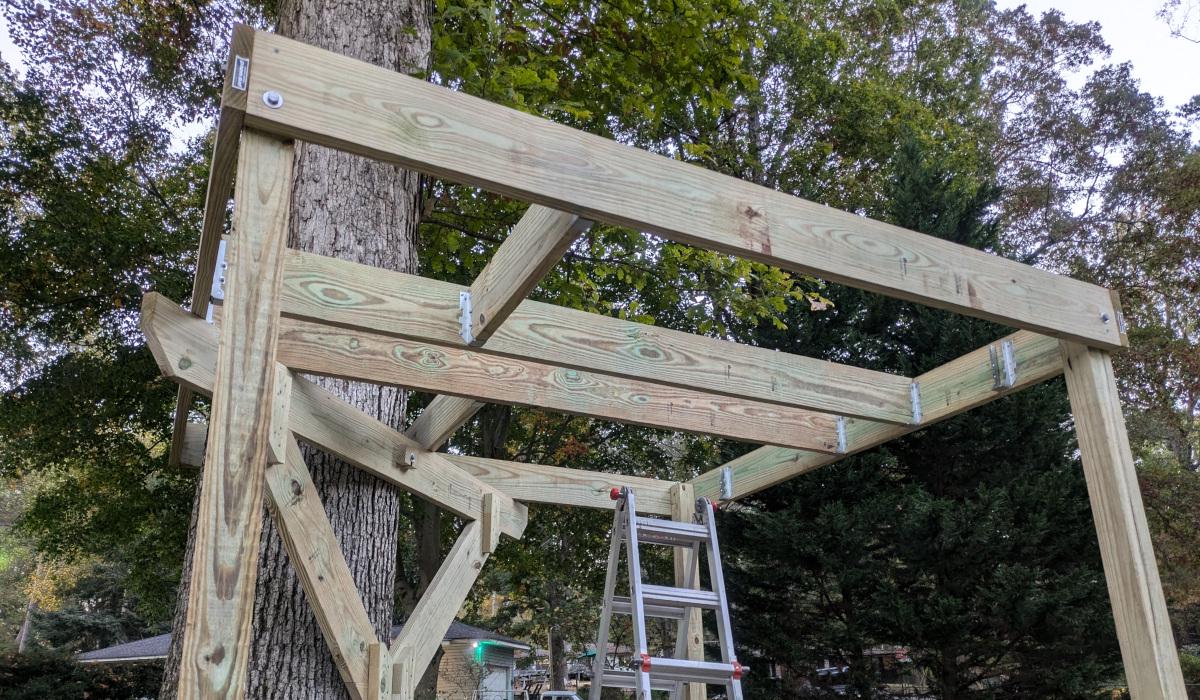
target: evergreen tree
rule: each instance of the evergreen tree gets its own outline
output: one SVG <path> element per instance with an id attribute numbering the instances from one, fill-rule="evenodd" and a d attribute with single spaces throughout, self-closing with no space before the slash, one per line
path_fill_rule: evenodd
<path id="1" fill-rule="evenodd" d="M 747 660 L 761 655 L 799 674 L 809 673 L 824 659 L 844 659 L 851 669 L 846 682 L 862 697 L 869 697 L 882 681 L 864 652 L 881 644 L 906 647 L 912 663 L 926 673 L 937 698 L 1094 697 L 1097 687 L 1116 674 L 1118 655 L 1084 484 L 1068 424 L 1068 404 L 1061 383 L 1051 381 L 759 494 L 722 519 L 740 642 Z M 787 330 L 755 328 L 755 341 L 799 354 L 845 358 L 869 368 L 914 376 L 996 340 L 1007 331 L 990 323 L 853 290 L 830 290 L 835 306 L 825 314 L 795 313 Z M 997 229 L 986 217 L 994 193 L 983 176 L 955 175 L 928 159 L 918 139 L 908 138 L 893 161 L 885 215 L 891 222 L 958 243 L 988 250 L 996 245 Z M 757 673 L 748 681 L 756 697 L 788 697 L 797 693 L 796 681 L 772 681 Z"/>

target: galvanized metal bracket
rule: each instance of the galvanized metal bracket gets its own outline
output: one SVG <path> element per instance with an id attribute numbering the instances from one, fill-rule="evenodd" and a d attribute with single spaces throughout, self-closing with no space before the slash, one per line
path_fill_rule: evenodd
<path id="1" fill-rule="evenodd" d="M 847 443 L 846 418 L 843 416 L 838 416 L 836 420 L 837 446 L 837 452 L 844 455 L 847 451 Z"/>
<path id="2" fill-rule="evenodd" d="M 469 291 L 461 291 L 459 296 L 460 322 L 460 335 L 466 344 L 471 345 L 474 341 L 474 337 L 472 331 L 472 319 L 471 296 Z"/>
<path id="3" fill-rule="evenodd" d="M 995 345 L 989 345 L 989 356 L 993 381 L 993 390 L 1000 390 L 1009 389 L 1015 386 L 1017 375 L 1017 366 L 1014 343 L 1007 339 L 1000 342 L 999 346 Z"/>
<path id="4" fill-rule="evenodd" d="M 230 83 L 232 88 L 242 91 L 247 90 L 250 59 L 247 57 L 235 55 L 232 73 Z"/>
<path id="5" fill-rule="evenodd" d="M 732 468 L 728 466 L 723 466 L 720 475 L 719 494 L 720 500 L 726 501 L 734 499 L 733 478 L 733 472 Z"/>
<path id="6" fill-rule="evenodd" d="M 227 240 L 222 238 L 219 242 L 215 263 L 215 268 L 210 290 L 210 302 L 207 307 L 206 320 L 210 325 L 214 322 L 212 301 L 223 301 L 225 297 L 224 286 L 228 269 L 227 256 Z"/>
<path id="7" fill-rule="evenodd" d="M 923 415 L 919 382 L 914 381 L 910 385 L 910 400 L 912 420 L 912 424 L 916 425 L 922 423 Z"/>

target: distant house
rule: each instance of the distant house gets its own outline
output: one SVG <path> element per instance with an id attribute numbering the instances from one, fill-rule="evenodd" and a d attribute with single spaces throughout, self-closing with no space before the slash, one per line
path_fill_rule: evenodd
<path id="1" fill-rule="evenodd" d="M 513 700 L 514 651 L 530 651 L 530 646 L 494 632 L 455 621 L 443 638 L 442 647 L 443 654 L 439 668 L 437 691 L 440 700 Z M 172 640 L 170 633 L 79 654 L 76 660 L 88 664 L 163 663 Z M 391 631 L 393 640 L 399 633 L 402 626 L 397 624 Z"/>

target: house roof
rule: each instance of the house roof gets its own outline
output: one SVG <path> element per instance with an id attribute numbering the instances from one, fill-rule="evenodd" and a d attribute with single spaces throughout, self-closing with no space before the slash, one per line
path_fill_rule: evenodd
<path id="1" fill-rule="evenodd" d="M 77 660 L 84 663 L 126 663 L 142 661 L 153 661 L 165 659 L 171 642 L 171 634 L 168 633 L 79 654 Z M 456 620 L 451 625 L 442 641 L 481 640 L 499 642 L 507 646 L 528 650 L 529 646 L 513 638 L 488 630 L 463 623 Z M 393 625 L 390 636 L 395 640 L 404 625 Z"/>

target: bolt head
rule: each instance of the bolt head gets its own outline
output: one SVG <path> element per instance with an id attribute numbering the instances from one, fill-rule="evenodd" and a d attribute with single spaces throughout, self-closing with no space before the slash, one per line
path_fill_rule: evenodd
<path id="1" fill-rule="evenodd" d="M 272 109 L 277 109 L 283 106 L 284 102 L 283 96 L 279 92 L 272 90 L 264 92 L 262 98 L 265 105 Z"/>

